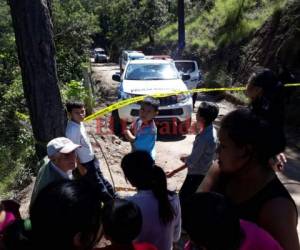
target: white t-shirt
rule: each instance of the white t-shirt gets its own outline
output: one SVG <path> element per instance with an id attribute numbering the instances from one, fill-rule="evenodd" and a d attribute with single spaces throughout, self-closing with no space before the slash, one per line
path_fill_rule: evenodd
<path id="1" fill-rule="evenodd" d="M 148 190 L 147 191 L 143 190 L 144 191 L 138 191 L 135 195 L 125 198 L 131 201 L 138 205 L 141 209 L 143 222 L 141 231 L 139 235 L 135 240 L 135 242 L 146 242 L 151 243 L 156 246 L 160 250 L 171 250 L 174 242 L 179 240 L 181 232 L 181 214 L 180 203 L 178 195 L 176 194 L 169 196 L 169 199 L 175 212 L 175 216 L 173 220 L 166 225 L 161 222 L 159 216 L 158 202 L 154 195 L 152 191 Z"/>
<path id="2" fill-rule="evenodd" d="M 81 147 L 77 148 L 76 151 L 77 156 L 79 157 L 80 163 L 85 163 L 90 161 L 94 159 L 94 154 L 92 146 L 88 137 L 84 126 L 82 122 L 79 124 L 73 121 L 69 120 L 67 125 L 66 132 L 66 137 L 70 139 L 73 143 L 81 145 Z"/>

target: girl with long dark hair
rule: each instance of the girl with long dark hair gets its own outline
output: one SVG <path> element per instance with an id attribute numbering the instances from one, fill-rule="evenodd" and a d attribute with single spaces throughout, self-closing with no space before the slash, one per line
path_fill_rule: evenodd
<path id="1" fill-rule="evenodd" d="M 167 188 L 166 176 L 163 170 L 154 164 L 152 157 L 146 151 L 136 151 L 126 155 L 122 160 L 121 165 L 124 172 L 125 176 L 133 186 L 137 188 L 137 194 L 127 198 L 139 206 L 141 210 L 143 219 L 142 230 L 136 240 L 138 242 L 148 242 L 153 244 L 160 250 L 171 250 L 173 242 L 179 240 L 181 229 L 181 212 L 179 199 L 175 192 L 170 192 Z"/>

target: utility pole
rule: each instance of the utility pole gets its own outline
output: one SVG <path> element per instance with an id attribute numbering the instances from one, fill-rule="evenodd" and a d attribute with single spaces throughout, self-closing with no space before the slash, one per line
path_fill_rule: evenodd
<path id="1" fill-rule="evenodd" d="M 184 0 L 178 0 L 177 8 L 178 20 L 178 52 L 177 56 L 180 57 L 183 50 L 185 46 L 185 32 L 184 9 Z"/>

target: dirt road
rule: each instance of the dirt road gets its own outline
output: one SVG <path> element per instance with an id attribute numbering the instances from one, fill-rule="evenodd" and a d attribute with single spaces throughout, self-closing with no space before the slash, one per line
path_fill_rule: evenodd
<path id="1" fill-rule="evenodd" d="M 157 150 L 157 164 L 167 171 L 176 168 L 182 164 L 179 159 L 182 154 L 188 154 L 191 152 L 194 135 L 188 135 L 180 137 L 162 137 L 158 138 L 156 152 Z M 292 132 L 287 134 L 288 144 L 289 146 L 286 151 L 288 162 L 283 173 L 278 174 L 280 179 L 281 179 L 288 189 L 297 203 L 298 209 L 300 212 L 300 150 L 296 146 L 299 140 L 300 130 L 294 129 Z M 114 136 L 101 136 L 102 142 L 106 151 L 107 156 L 116 186 L 123 187 L 131 187 L 125 180 L 120 169 L 119 164 L 123 154 L 130 152 L 131 147 L 129 143 Z M 116 88 L 119 84 L 112 80 L 112 75 L 119 70 L 117 65 L 111 64 L 93 64 L 93 74 L 92 78 L 97 82 L 97 89 L 103 94 L 103 98 L 100 98 L 101 102 L 99 106 L 107 105 L 116 100 Z M 168 185 L 171 190 L 179 190 L 186 175 L 186 171 L 182 171 L 172 178 L 168 180 Z M 224 100 L 217 101 L 220 108 L 220 113 L 215 125 L 218 126 L 220 119 L 227 113 L 235 108 L 236 106 Z M 208 96 L 204 95 L 199 95 L 196 104 L 195 111 L 201 100 L 207 100 Z M 109 179 L 109 174 L 106 167 L 103 168 L 105 174 Z M 298 232 L 300 236 L 300 221 L 298 218 Z M 104 161 L 103 155 L 99 154 L 99 157 Z M 195 113 L 193 115 L 193 119 L 195 122 Z M 93 125 L 91 125 L 91 132 L 93 129 Z"/>

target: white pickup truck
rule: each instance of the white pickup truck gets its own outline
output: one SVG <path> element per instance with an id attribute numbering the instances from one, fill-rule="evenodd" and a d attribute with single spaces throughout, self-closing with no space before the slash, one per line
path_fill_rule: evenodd
<path id="1" fill-rule="evenodd" d="M 191 76 L 187 75 L 180 75 L 175 66 L 173 60 L 161 60 L 143 59 L 141 60 L 132 60 L 128 62 L 122 75 L 118 74 L 113 75 L 112 79 L 120 82 L 118 94 L 119 99 L 122 100 L 142 95 L 151 95 L 157 93 L 167 93 L 175 91 L 183 91 L 187 90 L 187 87 L 182 80 L 186 80 Z M 181 94 L 160 98 L 159 114 L 155 118 L 156 122 L 164 122 L 168 121 L 172 123 L 176 123 L 177 128 L 181 128 L 182 132 L 177 134 L 183 134 L 190 127 L 192 111 L 192 99 L 190 94 Z M 113 113 L 114 119 L 114 125 L 116 130 L 120 129 L 119 127 L 120 123 L 133 122 L 139 115 L 140 104 L 136 103 L 122 108 Z"/>

